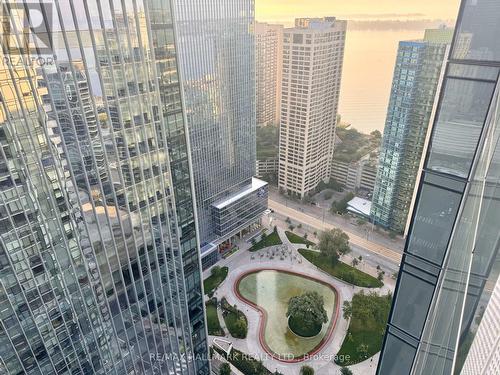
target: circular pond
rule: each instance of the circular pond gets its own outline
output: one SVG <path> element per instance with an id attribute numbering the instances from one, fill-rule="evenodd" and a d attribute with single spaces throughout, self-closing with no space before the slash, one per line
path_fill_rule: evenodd
<path id="1" fill-rule="evenodd" d="M 338 313 L 338 302 L 337 291 L 330 285 L 312 278 L 291 272 L 265 269 L 249 272 L 240 277 L 235 286 L 235 291 L 238 297 L 261 311 L 263 316 L 260 327 L 260 341 L 265 350 L 278 359 L 287 362 L 293 362 L 300 361 L 306 354 L 310 355 L 319 351 L 331 335 Z M 313 337 L 301 337 L 290 330 L 286 315 L 289 298 L 314 291 L 322 296 L 325 302 L 324 306 L 328 317 L 328 322 L 322 326 L 321 331 Z"/>

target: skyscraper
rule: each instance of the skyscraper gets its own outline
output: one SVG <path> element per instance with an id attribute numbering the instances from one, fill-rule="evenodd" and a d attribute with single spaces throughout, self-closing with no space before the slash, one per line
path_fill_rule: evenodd
<path id="1" fill-rule="evenodd" d="M 484 0 L 466 1 L 462 3 L 436 113 L 416 199 L 378 369 L 380 375 L 429 374 L 438 375 L 468 373 L 471 365 L 478 360 L 476 348 L 484 343 L 483 329 L 491 318 L 490 310 L 498 304 L 496 286 L 499 274 L 500 150 L 500 99 L 499 95 L 500 43 L 498 37 L 500 30 L 500 5 L 498 1 Z M 500 363 L 482 363 L 475 375 L 489 374 L 488 369 L 500 368 Z M 480 353 L 491 360 L 498 360 L 494 348 L 488 348 L 492 353 Z M 463 49 L 463 35 L 469 40 L 467 49 Z M 491 335 L 498 329 L 491 325 Z"/>
<path id="2" fill-rule="evenodd" d="M 168 1 L 101 2 L 91 1 L 55 1 L 51 3 L 2 3 L 2 56 L 0 70 L 0 302 L 0 372 L 10 374 L 143 374 L 166 373 L 208 374 L 207 346 L 191 173 L 177 64 L 171 6 Z M 27 9 L 44 16 L 41 25 L 29 30 L 25 28 L 32 14 Z"/>
<path id="3" fill-rule="evenodd" d="M 279 151 L 279 178 L 278 185 L 281 190 L 301 198 L 316 187 L 319 182 L 330 178 L 330 174 L 333 152 L 338 103 L 345 42 L 346 21 L 338 20 L 334 17 L 326 17 L 321 19 L 311 18 L 296 19 L 295 27 L 284 29 L 283 50 L 282 88 Z"/>
<path id="4" fill-rule="evenodd" d="M 255 49 L 256 71 L 256 109 L 257 125 L 278 125 L 280 116 L 281 96 L 282 45 L 283 41 L 283 26 L 280 25 L 256 22 L 255 27 Z"/>
<path id="5" fill-rule="evenodd" d="M 397 55 L 388 110 L 379 159 L 379 163 L 372 204 L 371 215 L 373 222 L 393 231 L 402 233 L 405 228 L 424 146 L 443 64 L 447 51 L 447 44 L 442 42 L 451 43 L 452 30 L 445 28 L 441 28 L 426 31 L 424 39 L 420 41 L 400 41 Z"/>
<path id="6" fill-rule="evenodd" d="M 255 81 L 254 0 L 215 0 L 203 2 L 202 7 L 197 0 L 175 0 L 175 21 L 179 46 L 180 69 L 190 140 L 203 266 L 207 267 L 219 260 L 219 252 L 231 246 L 233 237 L 259 221 L 267 206 L 267 183 L 255 178 L 256 143 L 255 96 Z"/>

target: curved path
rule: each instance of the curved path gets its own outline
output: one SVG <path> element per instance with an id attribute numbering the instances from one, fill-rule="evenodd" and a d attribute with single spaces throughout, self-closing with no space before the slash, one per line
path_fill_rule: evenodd
<path id="1" fill-rule="evenodd" d="M 278 228 L 279 235 L 283 243 L 292 252 L 282 261 L 278 256 L 270 260 L 266 254 L 276 247 L 269 247 L 252 253 L 242 249 L 227 259 L 221 261 L 219 265 L 229 266 L 229 272 L 225 281 L 219 286 L 214 295 L 219 299 L 225 297 L 231 305 L 237 305 L 239 309 L 245 313 L 248 319 L 248 333 L 246 339 L 238 339 L 230 337 L 234 347 L 263 361 L 265 366 L 271 371 L 278 371 L 286 375 L 299 374 L 301 366 L 306 365 L 313 367 L 318 375 L 339 373 L 339 367 L 334 362 L 335 356 L 341 346 L 347 331 L 348 323 L 340 313 L 330 338 L 313 357 L 297 363 L 283 363 L 273 358 L 262 348 L 259 338 L 259 327 L 262 318 L 260 312 L 240 300 L 234 291 L 234 286 L 242 275 L 252 270 L 264 268 L 295 272 L 330 284 L 338 290 L 338 306 L 342 306 L 344 300 L 351 300 L 354 293 L 368 289 L 353 286 L 345 283 L 320 270 L 303 258 L 297 251 L 300 246 L 290 243 L 282 229 Z M 385 293 L 390 290 L 392 285 L 387 285 L 380 289 L 370 289 Z M 365 375 L 374 374 L 374 371 L 361 372 Z M 366 361 L 355 366 L 361 369 Z"/>

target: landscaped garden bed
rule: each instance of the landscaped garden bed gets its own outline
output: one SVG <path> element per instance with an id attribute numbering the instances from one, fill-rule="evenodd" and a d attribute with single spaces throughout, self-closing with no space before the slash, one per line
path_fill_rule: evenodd
<path id="1" fill-rule="evenodd" d="M 288 239 L 291 243 L 298 244 L 304 244 L 312 247 L 312 246 L 316 245 L 311 241 L 292 232 L 288 231 L 285 232 L 285 233 Z"/>
<path id="2" fill-rule="evenodd" d="M 361 292 L 353 296 L 352 302 L 346 301 L 343 307 L 344 318 L 351 318 L 347 334 L 336 357 L 344 361 L 336 360 L 336 363 L 341 366 L 346 366 L 355 364 L 363 361 L 372 356 L 381 350 L 386 325 L 391 305 L 392 296 L 389 294 L 384 296 L 380 296 L 373 292 L 368 294 Z"/>
<path id="3" fill-rule="evenodd" d="M 261 235 L 261 240 L 257 242 L 254 243 L 250 249 L 251 253 L 252 252 L 262 249 L 266 247 L 278 245 L 282 244 L 282 242 L 276 230 L 269 234 L 270 235 L 265 234 Z"/>
<path id="4" fill-rule="evenodd" d="M 234 306 L 230 305 L 224 297 L 221 301 L 222 312 L 225 323 L 228 330 L 233 337 L 242 339 L 246 338 L 248 329 L 248 322 L 246 317 L 244 313 L 239 310 Z"/>
<path id="5" fill-rule="evenodd" d="M 245 353 L 233 348 L 228 355 L 220 349 L 214 346 L 213 349 L 217 351 L 221 355 L 232 364 L 240 371 L 246 375 L 272 375 L 272 372 L 265 367 L 262 362 Z"/>
<path id="6" fill-rule="evenodd" d="M 339 279 L 354 285 L 362 287 L 375 288 L 383 287 L 383 283 L 376 278 L 349 265 L 340 261 L 334 263 L 320 252 L 306 249 L 298 249 L 299 253 L 307 260 L 325 272 Z"/>
<path id="7" fill-rule="evenodd" d="M 217 313 L 217 299 L 212 297 L 206 304 L 206 310 L 207 324 L 208 334 L 218 336 L 224 336 L 224 332 L 220 324 Z"/>
<path id="8" fill-rule="evenodd" d="M 217 287 L 224 281 L 227 276 L 228 272 L 228 267 L 224 267 L 214 266 L 212 270 L 211 276 L 210 276 L 204 280 L 204 290 L 205 294 L 211 296 Z"/>

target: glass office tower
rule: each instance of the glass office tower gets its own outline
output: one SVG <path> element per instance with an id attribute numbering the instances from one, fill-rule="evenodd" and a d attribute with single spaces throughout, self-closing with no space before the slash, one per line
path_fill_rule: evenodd
<path id="1" fill-rule="evenodd" d="M 178 40 L 181 80 L 184 94 L 187 124 L 189 130 L 200 235 L 202 250 L 203 266 L 208 267 L 218 260 L 219 249 L 231 244 L 231 238 L 253 224 L 260 221 L 260 217 L 267 208 L 267 183 L 255 178 L 256 148 L 255 75 L 254 0 L 175 0 L 175 22 Z"/>
<path id="2" fill-rule="evenodd" d="M 416 200 L 378 370 L 380 375 L 427 374 L 461 374 L 463 363 L 468 361 L 467 372 L 477 350 L 469 351 L 474 344 L 479 327 L 483 326 L 484 312 L 489 304 L 497 300 L 491 296 L 499 276 L 500 214 L 500 114 L 499 81 L 500 59 L 500 2 L 491 0 L 463 0 L 442 88 Z M 478 370 L 475 375 L 488 373 Z"/>
<path id="3" fill-rule="evenodd" d="M 405 228 L 413 194 L 434 102 L 434 99 L 447 50 L 447 43 L 451 43 L 451 29 L 443 28 L 426 31 L 426 38 L 432 37 L 432 42 L 426 39 L 414 41 L 400 41 L 398 50 L 389 104 L 379 160 L 378 172 L 375 184 L 372 204 L 371 215 L 373 222 L 393 231 L 401 233 Z"/>
<path id="4" fill-rule="evenodd" d="M 188 144 L 181 97 L 171 6 L 168 1 L 148 0 L 105 1 L 89 0 L 61 0 L 48 3 L 20 2 L 2 2 L 2 27 L 0 80 L 0 374 L 209 374 L 207 345 Z M 42 24 L 30 24 L 35 15 Z"/>

